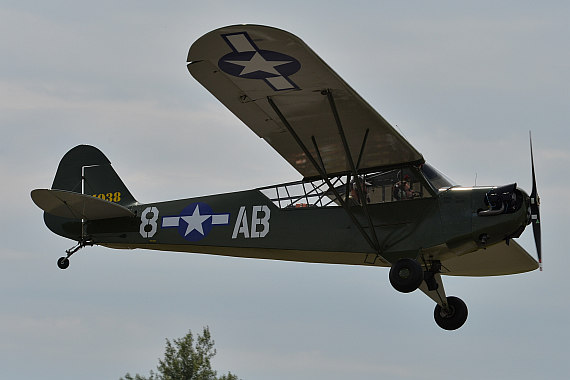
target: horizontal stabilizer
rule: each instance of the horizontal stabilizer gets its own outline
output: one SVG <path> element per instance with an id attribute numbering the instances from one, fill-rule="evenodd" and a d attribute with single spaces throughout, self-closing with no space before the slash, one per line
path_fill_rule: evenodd
<path id="1" fill-rule="evenodd" d="M 121 217 L 133 217 L 135 214 L 125 207 L 109 201 L 99 198 L 74 192 L 55 189 L 36 189 L 31 192 L 32 199 L 36 205 L 47 213 L 53 215 L 67 218 L 93 220 L 114 218 Z"/>

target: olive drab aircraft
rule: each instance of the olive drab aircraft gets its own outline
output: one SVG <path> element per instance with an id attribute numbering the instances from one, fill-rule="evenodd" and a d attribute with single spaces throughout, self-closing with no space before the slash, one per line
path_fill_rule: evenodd
<path id="1" fill-rule="evenodd" d="M 61 160 L 51 188 L 33 190 L 30 197 L 44 212 L 45 225 L 55 233 L 78 243 L 57 261 L 60 269 L 68 268 L 70 256 L 83 247 L 97 245 L 118 249 L 146 249 L 304 262 L 390 267 L 388 280 L 397 291 L 408 293 L 419 289 L 436 302 L 434 319 L 442 329 L 455 330 L 465 323 L 468 313 L 465 303 L 459 298 L 446 295 L 441 276 L 499 276 L 536 270 L 541 262 L 540 218 L 531 141 L 532 191 L 529 196 L 514 183 L 497 187 L 462 187 L 455 184 L 427 163 L 422 155 L 299 38 L 283 30 L 259 25 L 237 25 L 220 28 L 205 34 L 190 47 L 187 62 L 189 73 L 256 134 L 269 144 L 302 175 L 300 180 L 245 191 L 154 203 L 138 203 L 101 151 L 92 146 L 80 145 L 70 150 Z M 530 223 L 533 227 L 539 262 L 514 241 Z"/>

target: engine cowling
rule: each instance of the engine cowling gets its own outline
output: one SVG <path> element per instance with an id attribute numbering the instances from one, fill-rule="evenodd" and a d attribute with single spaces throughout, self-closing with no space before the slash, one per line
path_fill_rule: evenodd
<path id="1" fill-rule="evenodd" d="M 519 210 L 522 205 L 524 197 L 522 193 L 517 188 L 517 183 L 507 185 L 498 187 L 492 189 L 486 193 L 484 201 L 488 208 L 488 209 L 478 211 L 478 216 L 490 216 L 513 213 Z"/>

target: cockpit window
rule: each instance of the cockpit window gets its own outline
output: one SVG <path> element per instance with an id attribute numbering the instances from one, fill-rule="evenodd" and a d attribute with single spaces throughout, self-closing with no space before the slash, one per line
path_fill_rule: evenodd
<path id="1" fill-rule="evenodd" d="M 352 204 L 361 204 L 360 194 L 366 197 L 366 203 L 372 204 L 408 200 L 431 197 L 428 187 L 420 174 L 416 168 L 408 167 L 401 167 L 403 168 L 394 169 L 381 172 L 369 173 L 360 177 L 360 182 L 363 187 L 363 191 L 359 193 L 354 179 L 351 180 L 349 188 L 350 189 L 349 198 Z"/>
<path id="2" fill-rule="evenodd" d="M 433 197 L 435 194 L 431 185 L 427 181 L 425 172 L 420 172 L 419 168 L 414 166 L 401 166 L 403 167 L 374 172 L 360 174 L 357 179 L 350 174 L 345 174 L 329 177 L 327 182 L 321 179 L 310 181 L 300 181 L 265 187 L 258 189 L 272 201 L 277 207 L 285 209 L 307 209 L 317 207 L 323 207 L 340 206 L 345 203 L 351 206 L 406 201 Z M 429 173 L 435 173 L 444 178 L 434 169 L 430 168 Z"/>
<path id="3" fill-rule="evenodd" d="M 421 170 L 425 177 L 432 185 L 436 190 L 444 188 L 445 189 L 458 185 L 455 182 L 448 178 L 433 167 L 428 164 L 421 165 Z"/>

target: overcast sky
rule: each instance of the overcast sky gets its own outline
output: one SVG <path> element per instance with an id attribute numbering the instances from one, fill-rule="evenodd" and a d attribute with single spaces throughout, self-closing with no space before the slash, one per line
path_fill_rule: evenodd
<path id="1" fill-rule="evenodd" d="M 230 370 L 244 379 L 491 379 L 566 378 L 570 370 L 568 342 L 570 338 L 568 223 L 570 93 L 570 7 L 566 1 L 477 1 L 467 5 L 453 1 L 373 1 L 281 2 L 251 1 L 182 2 L 128 1 L 1 1 L 0 6 L 0 174 L 2 179 L 0 237 L 0 377 L 6 379 L 117 379 L 127 372 L 148 374 L 164 351 L 164 338 L 176 338 L 209 324 L 218 350 L 213 366 L 222 373 Z M 52 234 L 43 224 L 42 213 L 30 200 L 31 189 L 50 187 L 61 156 L 82 142 L 100 147 L 140 203 L 242 190 L 301 178 L 294 169 L 227 110 L 188 74 L 185 63 L 189 45 L 211 29 L 238 23 L 257 23 L 285 29 L 300 37 L 413 144 L 428 161 L 462 185 L 501 185 L 515 182 L 530 192 L 529 130 L 533 131 L 536 170 L 542 202 L 544 271 L 496 278 L 444 278 L 447 294 L 460 296 L 469 306 L 469 320 L 458 332 L 443 332 L 433 321 L 433 302 L 422 293 L 400 294 L 390 287 L 387 269 L 279 262 L 140 250 L 122 251 L 98 247 L 87 248 L 73 256 L 69 270 L 59 271 L 55 262 L 73 242 Z M 527 229 L 518 241 L 535 256 L 531 230 Z"/>

